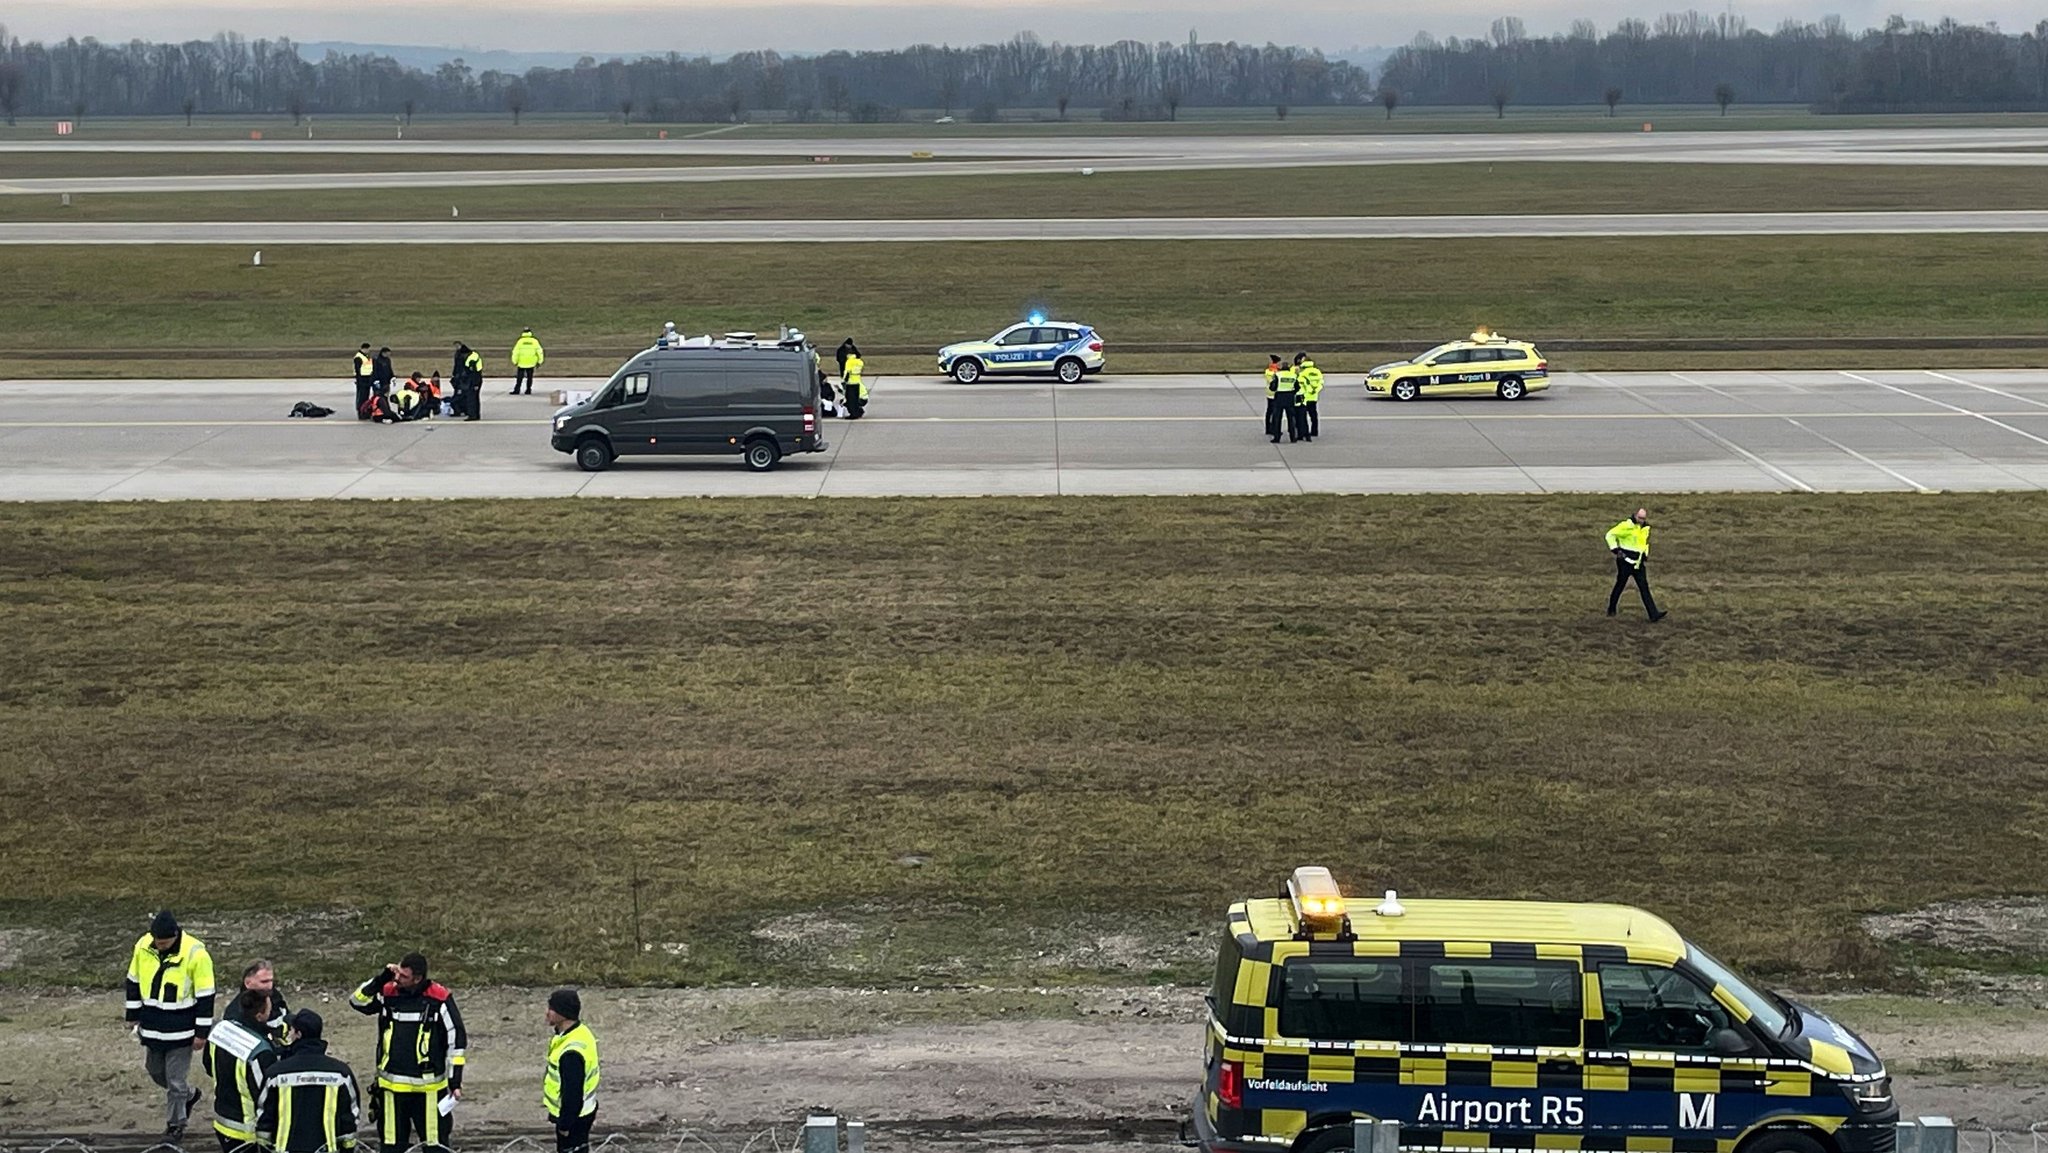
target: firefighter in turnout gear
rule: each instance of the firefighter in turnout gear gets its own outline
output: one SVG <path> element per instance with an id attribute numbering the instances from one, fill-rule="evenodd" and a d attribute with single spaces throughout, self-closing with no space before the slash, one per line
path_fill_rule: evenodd
<path id="1" fill-rule="evenodd" d="M 258 1101 L 270 1068 L 283 1056 L 266 1026 L 275 1005 L 272 995 L 263 989 L 245 988 L 210 1034 L 206 1054 L 206 1068 L 214 1083 L 214 1128 L 223 1153 L 252 1152 L 258 1137 Z"/>
<path id="2" fill-rule="evenodd" d="M 1294 359 L 1297 375 L 1304 429 L 1304 438 L 1312 442 L 1320 432 L 1318 404 L 1324 381 L 1323 374 L 1306 352 L 1300 352 Z"/>
<path id="3" fill-rule="evenodd" d="M 347 1064 L 328 1055 L 321 1017 L 310 1009 L 299 1010 L 290 1021 L 294 1039 L 286 1055 L 270 1067 L 259 1096 L 257 1127 L 262 1141 L 277 1153 L 352 1153 L 356 1146 L 356 1134 L 361 1118 L 361 1094 L 357 1079 Z"/>
<path id="4" fill-rule="evenodd" d="M 418 1144 L 444 1149 L 448 1146 L 454 1103 L 460 1099 L 467 1033 L 449 989 L 428 979 L 426 957 L 412 952 L 396 965 L 389 965 L 355 990 L 350 1001 L 358 1012 L 378 1017 L 376 1056 L 377 1082 L 371 1110 L 379 1125 L 382 1147 L 395 1153 Z"/>
<path id="5" fill-rule="evenodd" d="M 1610 594 L 1607 615 L 1616 616 L 1619 598 L 1632 579 L 1636 584 L 1650 621 L 1658 621 L 1668 614 L 1657 609 L 1648 584 L 1646 569 L 1650 528 L 1646 509 L 1639 508 L 1632 517 L 1617 524 L 1607 532 L 1605 540 L 1616 563 L 1616 579 Z"/>
<path id="6" fill-rule="evenodd" d="M 183 931 L 170 910 L 157 912 L 145 934 L 135 943 L 125 983 L 125 1018 L 144 1047 L 148 1076 L 165 1091 L 165 1141 L 181 1141 L 191 1109 L 203 1095 L 188 1085 L 193 1053 L 203 1048 L 213 1024 L 216 994 L 212 960 L 203 942 Z"/>
<path id="7" fill-rule="evenodd" d="M 557 1141 L 557 1153 L 585 1153 L 596 1112 L 600 1073 L 596 1038 L 580 1019 L 580 996 L 574 989 L 558 989 L 549 996 L 545 1019 L 552 1030 L 543 1085 L 543 1102 Z"/>

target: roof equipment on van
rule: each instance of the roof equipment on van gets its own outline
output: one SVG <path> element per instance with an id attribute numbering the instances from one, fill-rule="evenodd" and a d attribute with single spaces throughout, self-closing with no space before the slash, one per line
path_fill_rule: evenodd
<path id="1" fill-rule="evenodd" d="M 1399 917 L 1405 914 L 1405 909 L 1397 899 L 1396 891 L 1388 888 L 1385 892 L 1384 900 L 1374 909 L 1375 915 L 1383 917 Z"/>
<path id="2" fill-rule="evenodd" d="M 1303 866 L 1296 869 L 1287 882 L 1286 892 L 1298 929 L 1296 936 L 1302 938 L 1317 934 L 1334 934 L 1340 939 L 1349 939 L 1352 934 L 1342 891 L 1327 868 L 1319 866 Z"/>
<path id="3" fill-rule="evenodd" d="M 721 341 L 730 344 L 749 344 L 755 342 L 758 334 L 754 332 L 727 332 L 720 337 Z"/>

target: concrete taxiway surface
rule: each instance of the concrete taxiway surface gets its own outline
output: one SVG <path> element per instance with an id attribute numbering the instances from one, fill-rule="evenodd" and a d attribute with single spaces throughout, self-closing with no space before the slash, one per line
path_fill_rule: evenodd
<path id="1" fill-rule="evenodd" d="M 2048 487 L 2048 371 L 1918 371 L 1610 373 L 1561 375 L 1554 389 L 1513 404 L 1494 400 L 1366 401 L 1355 377 L 1333 378 L 1322 402 L 1323 435 L 1313 443 L 1271 445 L 1262 434 L 1263 388 L 1257 375 L 1096 378 L 1069 387 L 1034 380 L 962 386 L 938 379 L 879 378 L 866 420 L 826 422 L 830 451 L 789 459 L 772 474 L 753 475 L 730 458 L 631 458 L 600 474 L 584 474 L 548 446 L 549 401 L 487 392 L 484 421 L 372 426 L 349 418 L 346 382 L 0 382 L 0 498 L 20 500 L 769 495 L 900 495 L 1277 493 L 2041 490 Z M 283 418 L 293 401 L 311 400 L 345 410 L 322 421 Z"/>
<path id="2" fill-rule="evenodd" d="M 2048 232 L 2048 211 L 1834 212 L 1334 217 L 703 221 L 445 221 L 0 223 L 0 245 L 179 245 L 224 244 L 262 246 L 375 244 L 806 243 L 1178 240 L 1305 240 L 1533 237 L 1768 236 Z"/>

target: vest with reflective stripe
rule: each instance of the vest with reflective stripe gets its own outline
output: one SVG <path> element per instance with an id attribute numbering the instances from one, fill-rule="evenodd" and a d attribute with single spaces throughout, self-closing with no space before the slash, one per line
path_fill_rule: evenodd
<path id="1" fill-rule="evenodd" d="M 597 1110 L 596 1095 L 599 1085 L 599 1061 L 594 1034 L 580 1021 L 574 1028 L 551 1037 L 543 1088 L 543 1097 L 547 1115 L 559 1118 L 561 1101 L 560 1062 L 563 1053 L 574 1050 L 582 1056 L 584 1067 L 581 1108 L 576 1116 L 590 1116 Z"/>

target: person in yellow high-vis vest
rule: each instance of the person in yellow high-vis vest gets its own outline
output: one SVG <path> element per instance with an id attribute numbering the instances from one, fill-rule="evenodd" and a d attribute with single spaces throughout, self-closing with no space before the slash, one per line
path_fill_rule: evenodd
<path id="1" fill-rule="evenodd" d="M 355 388 L 355 402 L 358 419 L 369 420 L 368 401 L 375 381 L 376 359 L 369 344 L 365 341 L 352 359 Z"/>
<path id="2" fill-rule="evenodd" d="M 530 328 L 524 329 L 511 350 L 511 361 L 515 371 L 515 380 L 510 395 L 518 395 L 523 388 L 527 394 L 531 395 L 535 370 L 544 362 L 544 350 Z"/>
<path id="3" fill-rule="evenodd" d="M 556 989 L 548 998 L 545 1019 L 551 1030 L 543 1087 L 543 1103 L 556 1138 L 557 1153 L 583 1153 L 588 1149 L 590 1133 L 597 1109 L 597 1094 L 600 1084 L 600 1065 L 596 1039 L 581 1017 L 580 995 L 573 988 Z"/>
<path id="4" fill-rule="evenodd" d="M 864 413 L 868 401 L 869 389 L 863 378 L 864 359 L 855 351 L 848 356 L 843 366 L 842 391 L 848 419 L 859 419 Z"/>
<path id="5" fill-rule="evenodd" d="M 1617 524 L 1607 532 L 1605 540 L 1616 563 L 1616 577 L 1607 608 L 1607 615 L 1616 616 L 1619 598 L 1631 579 L 1636 583 L 1649 618 L 1652 622 L 1660 620 L 1668 614 L 1657 609 L 1648 584 L 1646 571 L 1650 527 L 1646 508 L 1638 508 L 1630 518 Z"/>
<path id="6" fill-rule="evenodd" d="M 1294 359 L 1298 382 L 1298 392 L 1301 403 L 1304 440 L 1313 441 L 1320 431 L 1318 403 L 1324 380 L 1323 374 L 1306 352 L 1300 352 Z"/>

